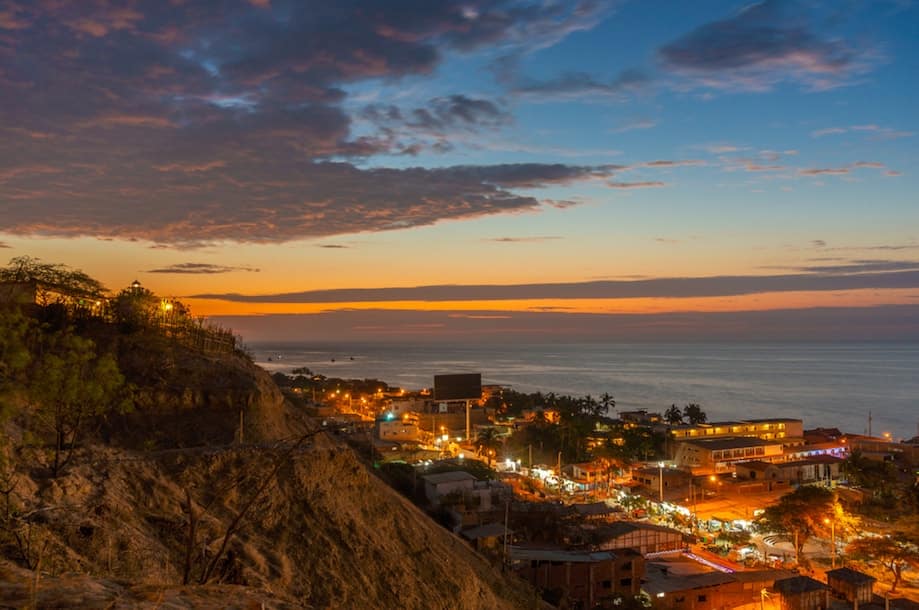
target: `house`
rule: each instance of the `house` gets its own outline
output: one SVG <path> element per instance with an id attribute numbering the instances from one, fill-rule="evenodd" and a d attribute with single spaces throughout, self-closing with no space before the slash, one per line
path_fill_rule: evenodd
<path id="1" fill-rule="evenodd" d="M 774 583 L 773 587 L 780 597 L 782 610 L 827 610 L 829 603 L 828 595 L 829 587 L 821 582 L 807 576 L 797 576 L 779 580 Z"/>
<path id="2" fill-rule="evenodd" d="M 862 572 L 845 567 L 826 571 L 827 583 L 834 596 L 852 602 L 857 601 L 861 604 L 870 603 L 873 598 L 873 588 L 876 578 Z"/>
<path id="3" fill-rule="evenodd" d="M 389 419 L 385 417 L 377 418 L 375 423 L 376 427 L 377 437 L 381 441 L 398 443 L 407 442 L 420 442 L 424 440 L 424 436 L 418 424 L 418 418 L 405 413 L 402 418 L 394 419 Z"/>
<path id="4" fill-rule="evenodd" d="M 637 482 L 650 491 L 656 499 L 662 491 L 664 499 L 673 498 L 676 493 L 682 498 L 685 494 L 681 491 L 688 488 L 693 475 L 690 471 L 673 468 L 645 467 L 632 470 L 632 480 Z"/>
<path id="5" fill-rule="evenodd" d="M 602 520 L 618 512 L 622 512 L 622 508 L 615 509 L 605 502 L 594 502 L 592 503 L 583 503 L 570 505 L 576 515 L 584 520 Z"/>
<path id="6" fill-rule="evenodd" d="M 498 548 L 500 544 L 504 543 L 504 539 L 513 535 L 512 531 L 508 529 L 502 524 L 492 522 L 461 531 L 461 536 L 470 541 L 475 548 L 479 551 Z"/>
<path id="7" fill-rule="evenodd" d="M 805 484 L 822 483 L 829 486 L 839 479 L 842 459 L 828 455 L 817 455 L 807 459 L 784 462 L 769 463 L 757 460 L 737 463 L 734 468 L 738 478 L 752 480 L 778 481 L 793 484 Z"/>
<path id="8" fill-rule="evenodd" d="M 478 523 L 482 513 L 486 513 L 503 506 L 513 495 L 513 489 L 505 483 L 494 480 L 480 480 L 465 471 L 453 471 L 421 476 L 425 484 L 425 495 L 430 502 L 435 505 L 447 504 L 455 508 L 462 524 Z"/>
<path id="9" fill-rule="evenodd" d="M 635 595 L 639 593 L 644 572 L 644 559 L 639 555 L 630 550 L 614 553 L 606 551 L 597 552 L 564 550 L 556 548 L 534 548 L 513 546 L 508 550 L 512 569 L 536 588 L 544 590 L 559 590 L 566 593 L 569 601 L 582 604 L 590 609 L 603 600 L 617 594 Z"/>
<path id="10" fill-rule="evenodd" d="M 4 281 L 0 283 L 0 305 L 29 305 L 37 302 L 37 296 L 38 288 L 36 282 Z"/>
<path id="11" fill-rule="evenodd" d="M 686 547 L 684 536 L 680 531 L 670 528 L 642 522 L 622 521 L 617 521 L 612 523 L 599 525 L 585 525 L 582 529 L 584 537 L 592 541 L 592 549 L 618 551 L 624 549 L 633 549 L 644 555 L 655 553 L 681 550 Z"/>
<path id="12" fill-rule="evenodd" d="M 605 469 L 601 464 L 594 462 L 584 462 L 565 465 L 562 471 L 578 483 L 585 483 L 591 487 L 605 478 Z"/>
<path id="13" fill-rule="evenodd" d="M 457 492 L 461 494 L 464 492 L 470 492 L 474 489 L 477 478 L 468 472 L 462 471 L 452 471 L 440 473 L 421 476 L 425 485 L 425 494 L 428 500 L 433 504 L 438 504 L 441 498 L 449 494 Z"/>

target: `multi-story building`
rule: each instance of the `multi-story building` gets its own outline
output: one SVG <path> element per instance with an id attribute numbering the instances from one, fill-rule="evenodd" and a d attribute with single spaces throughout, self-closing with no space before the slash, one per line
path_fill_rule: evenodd
<path id="1" fill-rule="evenodd" d="M 754 437 L 764 440 L 784 439 L 791 443 L 804 441 L 803 420 L 790 418 L 767 418 L 732 421 L 677 425 L 670 428 L 670 435 L 673 440 L 691 440 L 705 438 L 743 437 Z"/>
<path id="2" fill-rule="evenodd" d="M 784 443 L 780 440 L 765 440 L 752 437 L 734 437 L 704 438 L 680 441 L 676 445 L 673 461 L 677 467 L 697 474 L 711 474 L 733 471 L 736 463 L 746 461 L 778 461 L 784 458 Z"/>

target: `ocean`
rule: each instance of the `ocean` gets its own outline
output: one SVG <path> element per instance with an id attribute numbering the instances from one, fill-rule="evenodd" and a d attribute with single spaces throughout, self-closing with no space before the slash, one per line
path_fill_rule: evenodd
<path id="1" fill-rule="evenodd" d="M 456 345 L 393 343 L 366 343 L 320 344 L 292 343 L 254 343 L 247 345 L 258 364 L 271 372 L 287 372 L 302 366 L 322 375 L 346 378 L 373 378 L 408 389 L 432 387 L 434 374 L 481 372 L 485 384 L 499 384 L 527 392 L 538 391 L 581 396 L 608 393 L 615 397 L 617 410 L 645 409 L 662 412 L 672 404 L 682 406 L 690 402 L 700 404 L 710 421 L 763 417 L 802 417 L 805 428 L 836 427 L 851 433 L 867 433 L 869 413 L 872 418 L 871 431 L 876 437 L 886 432 L 899 439 L 919 436 L 919 343 L 727 344 L 686 343 L 674 344 L 607 344 L 587 343 Z"/>

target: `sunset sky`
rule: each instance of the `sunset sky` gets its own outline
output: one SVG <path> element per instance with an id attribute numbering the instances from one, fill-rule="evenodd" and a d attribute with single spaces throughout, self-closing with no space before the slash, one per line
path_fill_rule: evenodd
<path id="1" fill-rule="evenodd" d="M 227 321 L 249 339 L 546 336 L 629 338 L 919 339 L 919 35 L 919 3 L 908 0 L 861 2 L 842 0 L 740 2 L 339 0 L 334 2 L 278 1 L 11 1 L 0 3 L 0 259 L 29 255 L 83 269 L 115 292 L 136 279 L 158 294 L 186 300 L 195 312 Z"/>

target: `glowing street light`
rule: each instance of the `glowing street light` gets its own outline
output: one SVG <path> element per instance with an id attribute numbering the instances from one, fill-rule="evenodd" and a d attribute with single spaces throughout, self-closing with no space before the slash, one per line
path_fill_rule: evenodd
<path id="1" fill-rule="evenodd" d="M 660 461 L 658 465 L 659 467 L 659 499 L 662 504 L 664 500 L 663 493 L 663 472 L 664 462 Z"/>
<path id="2" fill-rule="evenodd" d="M 835 519 L 824 518 L 823 523 L 831 526 L 831 542 L 832 546 L 831 565 L 831 569 L 835 569 L 835 564 L 837 549 L 836 551 L 835 532 Z"/>

